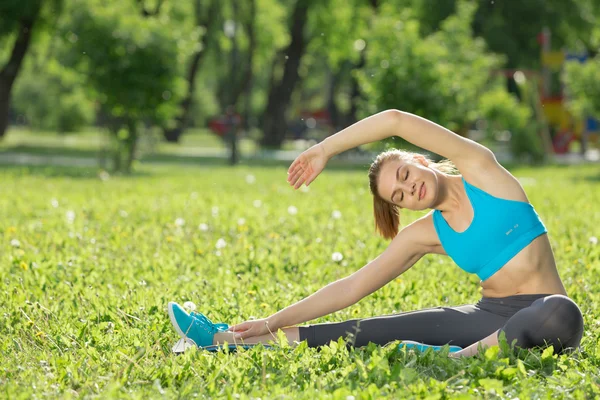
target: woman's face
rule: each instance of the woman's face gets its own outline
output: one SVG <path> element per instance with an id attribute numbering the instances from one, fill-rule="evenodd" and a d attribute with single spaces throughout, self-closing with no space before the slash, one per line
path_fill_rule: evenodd
<path id="1" fill-rule="evenodd" d="M 396 205 L 402 208 L 413 210 L 423 210 L 431 207 L 437 197 L 438 189 L 438 177 L 432 169 L 416 161 L 392 160 L 387 160 L 383 165 L 380 171 L 378 182 L 379 195 L 386 201 Z"/>

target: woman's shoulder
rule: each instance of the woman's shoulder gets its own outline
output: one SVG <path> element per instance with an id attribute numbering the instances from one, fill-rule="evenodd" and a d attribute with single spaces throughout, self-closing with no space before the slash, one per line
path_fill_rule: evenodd
<path id="1" fill-rule="evenodd" d="M 400 232 L 408 239 L 412 241 L 415 245 L 423 248 L 428 253 L 444 254 L 443 249 L 433 222 L 433 216 L 434 210 L 431 211 L 403 228 Z"/>
<path id="2" fill-rule="evenodd" d="M 507 170 L 494 158 L 493 160 L 488 160 L 479 165 L 459 170 L 463 178 L 468 184 L 477 188 L 495 197 L 503 199 L 527 202 L 529 201 L 523 188 L 518 179 Z"/>

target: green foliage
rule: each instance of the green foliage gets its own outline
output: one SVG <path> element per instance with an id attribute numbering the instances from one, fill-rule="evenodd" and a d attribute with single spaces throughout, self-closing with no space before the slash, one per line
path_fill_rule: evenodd
<path id="1" fill-rule="evenodd" d="M 358 73 L 367 99 L 363 114 L 367 115 L 383 109 L 396 108 L 428 118 L 457 132 L 462 132 L 479 117 L 478 99 L 488 89 L 490 73 L 500 65 L 501 58 L 486 51 L 485 43 L 481 39 L 473 38 L 469 23 L 475 11 L 473 3 L 461 2 L 456 15 L 449 16 L 443 23 L 440 31 L 423 38 L 420 34 L 419 22 L 409 10 L 404 10 L 399 19 L 391 5 L 384 5 L 375 20 L 369 42 L 370 49 L 367 53 L 367 67 Z"/>
<path id="2" fill-rule="evenodd" d="M 479 106 L 482 117 L 486 120 L 488 135 L 496 134 L 502 131 L 506 131 L 510 132 L 510 145 L 511 153 L 519 160 L 529 158 L 535 162 L 541 162 L 544 158 L 544 151 L 542 142 L 538 132 L 539 128 L 532 117 L 532 110 L 526 105 L 522 104 L 513 96 L 498 86 L 493 89 L 481 95 L 479 102 Z"/>
<path id="3" fill-rule="evenodd" d="M 90 8 L 85 2 L 79 2 L 71 11 L 71 23 L 65 35 L 72 44 L 72 62 L 83 69 L 87 79 L 101 105 L 113 116 L 138 120 L 148 118 L 155 122 L 163 121 L 170 118 L 174 111 L 175 101 L 179 98 L 182 87 L 179 67 L 181 59 L 169 35 L 169 27 L 156 20 L 134 15 L 128 3 L 115 3 L 105 6 L 96 5 Z"/>
<path id="4" fill-rule="evenodd" d="M 71 10 L 71 21 L 64 33 L 65 37 L 71 42 L 70 64 L 82 69 L 93 95 L 97 99 L 105 113 L 112 117 L 111 130 L 116 139 L 115 158 L 115 168 L 129 170 L 135 156 L 135 148 L 139 133 L 140 122 L 159 124 L 164 123 L 175 116 L 178 102 L 183 92 L 184 83 L 180 67 L 184 57 L 173 44 L 170 26 L 159 19 L 145 18 L 133 12 L 133 5 L 129 3 L 114 3 L 107 5 L 91 2 L 78 1 Z"/>
<path id="5" fill-rule="evenodd" d="M 52 59 L 47 61 L 42 71 L 31 69 L 24 71 L 14 90 L 13 99 L 13 107 L 17 113 L 22 113 L 30 126 L 37 129 L 54 130 L 61 132 L 74 132 L 91 124 L 94 120 L 94 106 L 86 94 L 81 75 L 59 64 L 57 60 Z"/>
<path id="6" fill-rule="evenodd" d="M 600 118 L 600 56 L 596 55 L 594 58 L 584 63 L 580 63 L 577 61 L 571 61 L 567 62 L 564 75 L 565 82 L 569 96 L 568 105 L 570 111 L 579 118 L 593 117 Z"/>
<path id="7" fill-rule="evenodd" d="M 384 250 L 389 243 L 374 235 L 371 200 L 364 171 L 327 171 L 305 191 L 292 191 L 286 181 L 286 168 L 189 168 L 141 167 L 136 176 L 114 176 L 83 168 L 1 168 L 0 173 L 4 191 L 0 203 L 0 386 L 4 397 L 97 398 L 250 398 L 348 399 L 415 398 L 595 398 L 599 397 L 600 329 L 597 323 L 600 306 L 600 246 L 589 239 L 597 234 L 600 216 L 596 202 L 600 192 L 596 166 L 551 167 L 511 171 L 524 182 L 528 196 L 548 227 L 559 271 L 569 295 L 580 305 L 586 323 L 581 353 L 559 357 L 548 350 L 517 353 L 505 352 L 502 344 L 470 359 L 450 359 L 445 352 L 398 351 L 395 343 L 349 350 L 339 339 L 318 350 L 302 345 L 269 350 L 259 347 L 237 353 L 190 351 L 180 356 L 171 355 L 171 345 L 178 339 L 166 313 L 167 301 L 192 301 L 215 322 L 237 323 L 252 317 L 263 318 L 309 295 L 328 283 L 353 273 Z M 399 278 L 352 306 L 310 323 L 333 322 L 431 307 L 471 303 L 479 299 L 478 280 L 455 266 L 448 257 L 429 254 Z M 423 214 L 403 211 L 405 225 Z M 332 261 L 331 253 L 341 251 L 344 260 Z M 214 246 L 221 237 L 227 245 L 219 250 Z M 342 218 L 331 217 L 333 210 L 341 210 Z M 297 207 L 297 215 L 287 212 L 290 205 Z"/>
<path id="8" fill-rule="evenodd" d="M 22 19 L 26 19 L 31 18 L 38 14 L 40 8 L 43 1 L 41 0 L 3 0 L 0 4 L 0 37 L 13 32 L 16 28 Z"/>
<path id="9" fill-rule="evenodd" d="M 483 38 L 493 52 L 505 55 L 507 68 L 537 68 L 541 67 L 540 52 L 541 48 L 537 38 L 546 26 L 552 34 L 552 49 L 569 48 L 595 49 L 598 45 L 592 34 L 596 28 L 600 11 L 600 4 L 595 0 L 530 0 L 528 1 L 478 1 L 479 7 L 471 22 L 475 35 Z M 421 31 L 427 34 L 437 31 L 442 21 L 454 13 L 461 0 L 446 0 L 439 2 L 432 2 L 428 0 L 390 0 L 413 9 L 421 24 Z"/>

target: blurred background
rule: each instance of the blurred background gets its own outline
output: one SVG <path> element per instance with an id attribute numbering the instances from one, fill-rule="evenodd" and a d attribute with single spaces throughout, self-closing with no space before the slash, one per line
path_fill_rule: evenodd
<path id="1" fill-rule="evenodd" d="M 0 164 L 33 164 L 98 165 L 106 170 L 130 172 L 138 162 L 243 163 L 252 160 L 291 160 L 304 149 L 360 119 L 392 107 L 419 115 L 490 147 L 501 161 L 524 163 L 563 162 L 594 162 L 599 160 L 600 112 L 600 1 L 591 0 L 178 0 L 0 0 Z M 337 157 L 348 162 L 368 163 L 374 153 L 389 147 L 410 147 L 399 138 L 360 147 Z"/>

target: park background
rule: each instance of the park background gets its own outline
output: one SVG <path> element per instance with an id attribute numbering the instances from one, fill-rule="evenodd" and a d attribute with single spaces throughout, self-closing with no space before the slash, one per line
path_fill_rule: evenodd
<path id="1" fill-rule="evenodd" d="M 417 397 L 596 397 L 599 392 L 598 306 L 600 170 L 600 4 L 594 0 L 469 1 L 465 0 L 153 0 L 0 0 L 0 309 L 0 391 L 9 398 L 54 397 L 348 398 Z M 391 107 L 420 115 L 491 148 L 500 162 L 518 177 L 546 224 L 567 291 L 585 312 L 586 332 L 581 353 L 571 357 L 553 355 L 551 351 L 512 356 L 495 348 L 473 360 L 449 360 L 441 354 L 396 352 L 394 345 L 348 351 L 339 343 L 318 351 L 306 348 L 254 349 L 234 355 L 192 352 L 176 357 L 170 353 L 176 337 L 165 314 L 167 301 L 191 301 L 214 321 L 234 323 L 270 314 L 359 269 L 388 245 L 375 234 L 366 174 L 369 163 L 379 151 L 392 147 L 416 149 L 397 137 L 337 155 L 311 187 L 294 192 L 285 181 L 287 166 L 301 151 L 362 118 Z M 477 281 L 457 269 L 449 259 L 436 256 L 422 260 L 404 275 L 350 308 L 316 320 L 326 322 L 477 301 Z M 403 225 L 419 217 L 420 213 L 403 213 Z"/>

